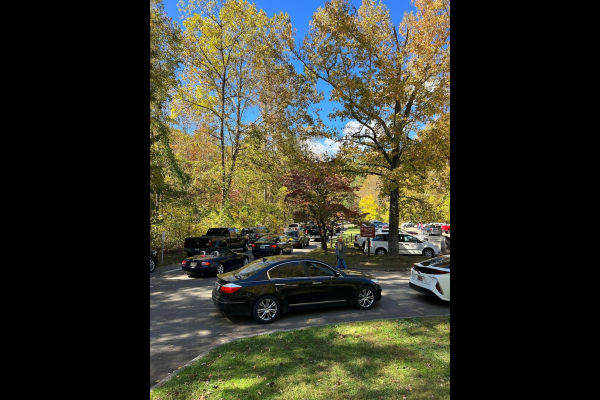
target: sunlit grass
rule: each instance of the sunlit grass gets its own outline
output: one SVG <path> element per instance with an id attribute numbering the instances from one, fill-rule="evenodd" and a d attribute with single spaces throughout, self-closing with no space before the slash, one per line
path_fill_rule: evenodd
<path id="1" fill-rule="evenodd" d="M 162 386 L 151 391 L 151 400 L 249 399 L 450 399 L 450 317 L 423 317 L 416 318 L 347 323 L 275 333 L 234 341 L 220 346 L 181 371 Z"/>

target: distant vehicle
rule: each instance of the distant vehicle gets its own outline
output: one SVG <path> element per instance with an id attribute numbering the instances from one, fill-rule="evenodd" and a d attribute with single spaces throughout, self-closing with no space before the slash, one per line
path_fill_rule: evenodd
<path id="1" fill-rule="evenodd" d="M 246 234 L 242 234 L 237 228 L 208 228 L 206 235 L 198 237 L 189 237 L 184 239 L 184 251 L 189 256 L 187 257 L 199 254 L 203 251 L 207 254 L 212 252 L 213 250 L 226 247 L 232 249 L 241 249 L 245 252 L 248 250 L 249 240 Z"/>
<path id="2" fill-rule="evenodd" d="M 412 222 L 406 222 L 402 224 L 401 223 L 401 227 L 405 228 L 409 227 L 413 227 L 416 225 Z"/>
<path id="3" fill-rule="evenodd" d="M 321 234 L 318 226 L 316 225 L 311 225 L 307 227 L 307 235 L 311 240 L 316 241 L 320 241 L 321 239 Z"/>
<path id="4" fill-rule="evenodd" d="M 234 270 L 249 263 L 249 258 L 247 255 L 240 253 L 236 253 L 227 248 L 220 248 L 207 255 L 203 250 L 202 254 L 186 258 L 182 262 L 182 271 L 186 274 L 191 276 L 196 275 L 204 276 L 205 275 L 215 275 Z"/>
<path id="5" fill-rule="evenodd" d="M 300 230 L 300 224 L 296 223 L 292 223 L 291 225 L 290 223 L 284 231 L 284 233 L 290 231 L 296 231 Z"/>
<path id="6" fill-rule="evenodd" d="M 304 248 L 304 246 L 306 246 L 310 245 L 310 238 L 305 234 L 303 230 L 298 230 L 300 231 L 289 231 L 285 233 L 285 236 L 292 238 L 291 242 L 293 246 L 293 247 Z"/>
<path id="7" fill-rule="evenodd" d="M 265 324 L 275 322 L 282 313 L 298 310 L 331 306 L 346 306 L 351 305 L 361 310 L 370 310 L 382 297 L 382 289 L 377 279 L 370 274 L 349 270 L 338 271 L 332 266 L 320 260 L 313 258 L 293 256 L 278 256 L 266 259 L 257 260 L 233 272 L 218 275 L 212 293 L 212 299 L 216 308 L 225 315 L 235 315 L 252 316 L 257 323 Z"/>
<path id="8" fill-rule="evenodd" d="M 157 253 L 156 251 L 150 250 L 150 273 L 152 273 L 154 271 L 158 264 Z"/>
<path id="9" fill-rule="evenodd" d="M 267 235 L 259 238 L 252 246 L 252 253 L 255 259 L 266 256 L 277 255 L 281 255 L 285 253 L 289 254 L 293 254 L 293 246 L 290 237 L 284 235 L 276 236 Z"/>
<path id="10" fill-rule="evenodd" d="M 427 257 L 432 257 L 441 254 L 441 249 L 436 244 L 425 241 L 413 235 L 401 233 L 403 234 L 399 234 L 399 254 L 414 255 L 421 255 Z M 371 248 L 370 252 L 375 254 L 382 255 L 387 254 L 388 250 L 388 238 L 389 234 L 380 234 L 371 240 Z M 368 248 L 364 245 L 364 252 L 368 252 Z"/>
<path id="11" fill-rule="evenodd" d="M 422 234 L 424 231 L 424 234 L 429 235 L 441 235 L 442 233 L 442 231 L 439 225 L 431 224 L 426 224 L 422 230 Z"/>
<path id="12" fill-rule="evenodd" d="M 445 301 L 450 301 L 450 254 L 428 259 L 419 263 L 415 263 L 412 268 L 409 283 L 410 288 L 424 294 L 438 298 Z"/>
<path id="13" fill-rule="evenodd" d="M 450 234 L 450 224 L 443 224 L 440 226 L 443 232 L 447 234 Z"/>
<path id="14" fill-rule="evenodd" d="M 264 227 L 252 227 L 248 228 L 243 228 L 246 229 L 245 233 L 246 233 L 248 237 L 249 243 L 254 243 L 259 237 L 264 236 L 270 234 L 270 232 L 268 228 Z"/>

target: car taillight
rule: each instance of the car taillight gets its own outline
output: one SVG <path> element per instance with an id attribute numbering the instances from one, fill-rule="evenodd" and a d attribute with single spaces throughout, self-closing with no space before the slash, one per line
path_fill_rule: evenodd
<path id="1" fill-rule="evenodd" d="M 209 247 L 212 246 L 212 240 L 209 240 L 208 245 Z"/>
<path id="2" fill-rule="evenodd" d="M 257 245 L 253 244 L 252 243 L 251 247 L 255 247 Z"/>
<path id="3" fill-rule="evenodd" d="M 241 287 L 241 286 L 231 283 L 230 283 L 223 286 L 221 286 L 219 290 L 221 293 L 230 294 L 242 288 Z"/>
<path id="4" fill-rule="evenodd" d="M 188 260 L 183 260 L 182 263 L 182 265 L 186 265 L 187 261 Z"/>
<path id="5" fill-rule="evenodd" d="M 444 295 L 443 291 L 438 281 L 436 284 L 436 288 L 440 294 L 441 293 L 443 295 Z"/>
<path id="6" fill-rule="evenodd" d="M 278 245 L 272 245 L 269 247 L 274 248 L 278 247 L 276 246 Z"/>
<path id="7" fill-rule="evenodd" d="M 200 265 L 204 266 L 208 266 L 212 264 L 209 262 L 201 262 Z"/>

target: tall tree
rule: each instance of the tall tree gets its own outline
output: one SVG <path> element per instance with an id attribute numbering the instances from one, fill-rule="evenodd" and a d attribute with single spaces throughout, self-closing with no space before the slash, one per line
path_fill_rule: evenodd
<path id="1" fill-rule="evenodd" d="M 340 156 L 354 161 L 355 172 L 382 176 L 383 191 L 389 198 L 389 255 L 398 255 L 398 235 L 400 190 L 406 179 L 418 176 L 425 178 L 427 169 L 449 161 L 450 0 L 413 0 L 417 13 L 405 14 L 398 31 L 392 22 L 386 7 L 371 0 L 364 0 L 358 10 L 346 0 L 330 0 L 313 15 L 309 32 L 305 37 L 302 46 L 295 48 L 292 35 L 288 35 L 288 45 L 310 74 L 331 86 L 330 99 L 342 104 L 329 117 L 355 122 L 357 128 L 339 139 L 342 143 Z"/>
<path id="2" fill-rule="evenodd" d="M 218 140 L 221 159 L 221 209 L 225 208 L 229 200 L 232 184 L 244 146 L 244 138 L 259 132 L 271 108 L 265 106 L 264 96 L 265 88 L 274 88 L 267 80 L 280 75 L 273 67 L 281 68 L 281 62 L 275 58 L 283 52 L 276 49 L 283 48 L 281 37 L 288 20 L 287 15 L 282 13 L 269 18 L 262 10 L 258 11 L 255 5 L 243 0 L 191 1 L 186 9 L 188 16 L 183 23 L 185 27 L 183 52 L 184 66 L 181 74 L 183 83 L 179 96 L 178 114 L 194 115 L 198 121 L 208 121 L 212 127 L 211 134 Z"/>
<path id="3" fill-rule="evenodd" d="M 174 176 L 176 183 L 185 184 L 190 181 L 188 176 L 177 161 L 171 147 L 170 125 L 172 121 L 169 115 L 169 106 L 171 99 L 171 92 L 178 84 L 176 76 L 176 70 L 179 64 L 180 44 L 181 40 L 179 31 L 165 12 L 162 0 L 150 0 L 150 7 L 150 226 L 156 219 L 157 211 L 169 190 L 169 186 L 166 182 L 166 175 L 170 174 Z"/>

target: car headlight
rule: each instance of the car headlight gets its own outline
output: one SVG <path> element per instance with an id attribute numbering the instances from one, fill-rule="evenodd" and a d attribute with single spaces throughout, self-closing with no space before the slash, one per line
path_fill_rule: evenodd
<path id="1" fill-rule="evenodd" d="M 379 283 L 380 282 L 376 279 L 371 279 L 371 281 L 375 283 Z"/>

